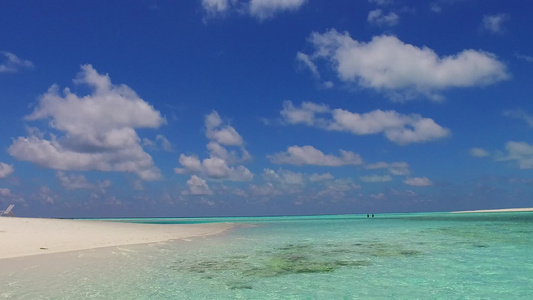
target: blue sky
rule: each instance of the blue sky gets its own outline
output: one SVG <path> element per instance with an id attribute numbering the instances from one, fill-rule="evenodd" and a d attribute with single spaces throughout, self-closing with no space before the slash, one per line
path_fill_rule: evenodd
<path id="1" fill-rule="evenodd" d="M 432 1 L 385 0 L 353 1 L 285 0 L 217 0 L 177 1 L 137 0 L 131 1 L 16 1 L 4 2 L 0 17 L 0 205 L 16 204 L 16 215 L 65 217 L 108 216 L 220 216 L 410 212 L 533 206 L 533 84 L 533 53 L 531 9 L 525 1 L 436 0 Z"/>

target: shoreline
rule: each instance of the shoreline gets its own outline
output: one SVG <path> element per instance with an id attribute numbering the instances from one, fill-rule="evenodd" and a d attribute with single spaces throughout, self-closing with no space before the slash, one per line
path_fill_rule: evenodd
<path id="1" fill-rule="evenodd" d="M 52 219 L 36 218 L 3 217 L 0 220 L 0 240 L 2 245 L 0 249 L 0 259 L 12 258 L 53 253 L 57 253 L 108 247 L 163 242 L 173 240 L 183 240 L 220 234 L 234 227 L 231 223 L 181 224 L 144 224 L 128 223 L 94 220 Z"/>
<path id="2" fill-rule="evenodd" d="M 453 211 L 449 213 L 481 213 L 500 212 L 532 212 L 533 210 L 533 208 L 508 208 L 504 209 L 493 209 L 477 210 L 457 211 Z"/>

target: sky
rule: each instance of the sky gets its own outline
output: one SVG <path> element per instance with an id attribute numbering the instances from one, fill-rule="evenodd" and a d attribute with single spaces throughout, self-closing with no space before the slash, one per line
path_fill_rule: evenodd
<path id="1" fill-rule="evenodd" d="M 15 203 L 15 215 L 38 217 L 172 217 L 294 215 L 445 211 L 533 206 L 533 51 L 531 7 L 527 1 L 465 0 L 372 0 L 350 1 L 303 0 L 207 0 L 51 1 L 3 1 L 0 16 L 0 208 Z"/>

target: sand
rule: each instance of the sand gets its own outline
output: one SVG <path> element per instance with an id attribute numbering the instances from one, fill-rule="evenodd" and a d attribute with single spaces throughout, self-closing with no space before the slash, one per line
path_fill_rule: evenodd
<path id="1" fill-rule="evenodd" d="M 140 224 L 85 220 L 50 219 L 5 217 L 0 217 L 0 259 L 26 256 L 49 253 L 54 253 L 97 248 L 106 247 L 160 242 L 172 240 L 193 238 L 219 234 L 231 228 L 233 225 L 228 223 L 163 225 L 155 224 Z"/>
<path id="2" fill-rule="evenodd" d="M 497 209 L 483 210 L 479 210 L 459 211 L 455 211 L 451 213 L 478 213 L 497 212 L 528 212 L 533 211 L 533 208 L 508 208 L 506 209 Z"/>

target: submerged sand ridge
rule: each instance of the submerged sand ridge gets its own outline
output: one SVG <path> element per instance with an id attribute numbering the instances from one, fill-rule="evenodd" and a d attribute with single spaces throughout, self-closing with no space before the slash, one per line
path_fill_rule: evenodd
<path id="1" fill-rule="evenodd" d="M 533 210 L 533 208 L 506 208 L 504 209 L 496 209 L 478 210 L 458 211 L 454 211 L 451 213 L 479 213 L 498 212 L 532 212 Z"/>
<path id="2" fill-rule="evenodd" d="M 32 218 L 2 217 L 0 221 L 0 259 L 50 253 L 54 253 L 114 246 L 161 242 L 171 240 L 184 239 L 218 234 L 230 229 L 234 225 L 226 223 L 194 224 L 141 224 L 86 220 L 46 219 Z"/>

